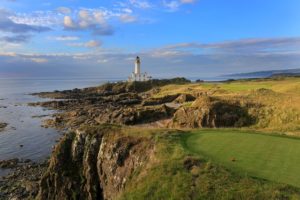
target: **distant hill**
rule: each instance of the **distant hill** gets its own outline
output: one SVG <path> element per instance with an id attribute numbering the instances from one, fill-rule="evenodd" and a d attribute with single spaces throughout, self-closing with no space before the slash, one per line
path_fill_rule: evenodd
<path id="1" fill-rule="evenodd" d="M 295 69 L 279 70 L 261 71 L 247 73 L 243 73 L 231 74 L 222 76 L 222 77 L 235 78 L 263 78 L 277 76 L 300 76 L 300 67 L 299 69 Z"/>

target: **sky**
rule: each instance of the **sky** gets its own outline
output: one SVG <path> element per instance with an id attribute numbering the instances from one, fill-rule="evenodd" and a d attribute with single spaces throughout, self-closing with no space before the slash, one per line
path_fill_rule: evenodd
<path id="1" fill-rule="evenodd" d="M 0 0 L 0 77 L 88 77 L 111 78 L 126 78 L 133 70 L 134 58 L 139 55 L 142 61 L 142 71 L 146 71 L 156 78 L 179 76 L 200 78 L 213 77 L 227 74 L 269 70 L 300 68 L 300 0 L 294 0 L 150 0 L 32 0 Z"/>

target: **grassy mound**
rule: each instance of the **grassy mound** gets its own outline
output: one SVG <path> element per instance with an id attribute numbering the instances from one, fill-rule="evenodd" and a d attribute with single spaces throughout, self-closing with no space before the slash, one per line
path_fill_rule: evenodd
<path id="1" fill-rule="evenodd" d="M 203 155 L 215 162 L 220 163 L 228 168 L 233 170 L 241 174 L 244 174 L 277 182 L 289 184 L 300 188 L 300 159 L 299 155 L 300 149 L 300 139 L 280 136 L 275 136 L 259 134 L 253 134 L 245 132 L 242 133 L 238 131 L 220 130 L 210 130 L 208 131 L 196 131 L 187 138 L 186 143 L 186 147 L 194 153 Z"/>

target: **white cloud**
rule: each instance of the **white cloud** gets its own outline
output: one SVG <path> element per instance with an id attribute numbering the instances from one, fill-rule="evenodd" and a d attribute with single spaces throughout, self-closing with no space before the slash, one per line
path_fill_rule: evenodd
<path id="1" fill-rule="evenodd" d="M 184 4 L 192 4 L 196 2 L 198 0 L 163 0 L 162 2 L 164 7 L 167 8 L 167 11 L 172 12 L 178 11 L 181 5 L 182 6 Z"/>
<path id="2" fill-rule="evenodd" d="M 58 41 L 72 41 L 79 40 L 79 37 L 75 36 L 60 36 L 52 38 Z"/>
<path id="3" fill-rule="evenodd" d="M 112 35 L 114 32 L 113 28 L 108 24 L 107 19 L 109 19 L 115 16 L 119 16 L 119 13 L 118 15 L 106 10 L 96 9 L 80 9 L 75 15 L 75 17 L 67 16 L 64 17 L 64 23 L 63 23 L 66 30 L 73 31 L 87 30 L 92 32 L 95 35 Z"/>
<path id="4" fill-rule="evenodd" d="M 165 7 L 169 10 L 167 11 L 173 12 L 178 10 L 180 6 L 180 2 L 176 1 L 166 1 L 164 0 L 163 3 L 164 7 Z"/>
<path id="5" fill-rule="evenodd" d="M 70 8 L 66 7 L 60 7 L 56 9 L 59 13 L 64 14 L 71 14 L 72 10 Z"/>
<path id="6" fill-rule="evenodd" d="M 34 26 L 46 26 L 51 27 L 56 26 L 61 24 L 61 17 L 63 16 L 59 15 L 56 11 L 35 11 L 31 13 L 15 13 L 9 17 L 13 22 L 20 24 L 24 24 Z"/>
<path id="7" fill-rule="evenodd" d="M 76 27 L 75 24 L 70 16 L 65 16 L 64 19 L 64 26 L 68 28 L 75 28 Z"/>
<path id="8" fill-rule="evenodd" d="M 130 4 L 135 7 L 137 8 L 146 9 L 153 7 L 154 6 L 147 1 L 145 0 L 129 0 Z"/>
<path id="9" fill-rule="evenodd" d="M 181 0 L 179 1 L 183 4 L 188 4 L 195 3 L 197 1 L 195 0 Z"/>
<path id="10" fill-rule="evenodd" d="M 137 18 L 134 16 L 128 14 L 124 14 L 120 16 L 120 20 L 125 23 L 131 23 L 137 21 Z"/>
<path id="11" fill-rule="evenodd" d="M 45 58 L 30 58 L 30 60 L 36 63 L 46 63 L 49 61 Z"/>
<path id="12" fill-rule="evenodd" d="M 86 42 L 80 43 L 69 43 L 68 46 L 79 47 L 93 48 L 100 47 L 102 44 L 102 42 L 94 40 L 91 40 Z"/>
<path id="13" fill-rule="evenodd" d="M 0 56 L 6 56 L 15 57 L 18 55 L 14 52 L 0 52 Z"/>
<path id="14" fill-rule="evenodd" d="M 86 48 L 87 47 L 100 47 L 102 43 L 99 41 L 91 40 L 85 43 Z"/>

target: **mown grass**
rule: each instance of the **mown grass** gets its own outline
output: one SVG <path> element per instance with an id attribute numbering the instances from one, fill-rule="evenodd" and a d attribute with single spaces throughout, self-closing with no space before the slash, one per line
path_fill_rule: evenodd
<path id="1" fill-rule="evenodd" d="M 192 137 L 190 133 L 166 132 L 162 133 L 158 131 L 155 137 L 156 142 L 154 154 L 146 165 L 137 170 L 127 183 L 124 191 L 118 199 L 145 199 L 149 200 L 182 199 L 244 199 L 300 199 L 300 193 L 298 189 L 282 184 L 278 184 L 260 179 L 256 179 L 241 173 L 236 173 L 235 171 L 227 169 L 220 164 L 208 161 L 207 156 L 199 152 L 192 153 L 189 147 Z M 195 163 L 191 165 L 186 164 L 190 160 Z"/>
<path id="2" fill-rule="evenodd" d="M 187 138 L 186 143 L 186 147 L 193 152 L 197 154 L 203 155 L 215 162 L 219 163 L 236 172 L 254 177 L 266 179 L 271 181 L 293 185 L 300 188 L 300 158 L 299 154 L 300 150 L 300 139 L 278 136 L 274 136 L 229 130 L 205 130 L 203 131 L 196 131 Z"/>

